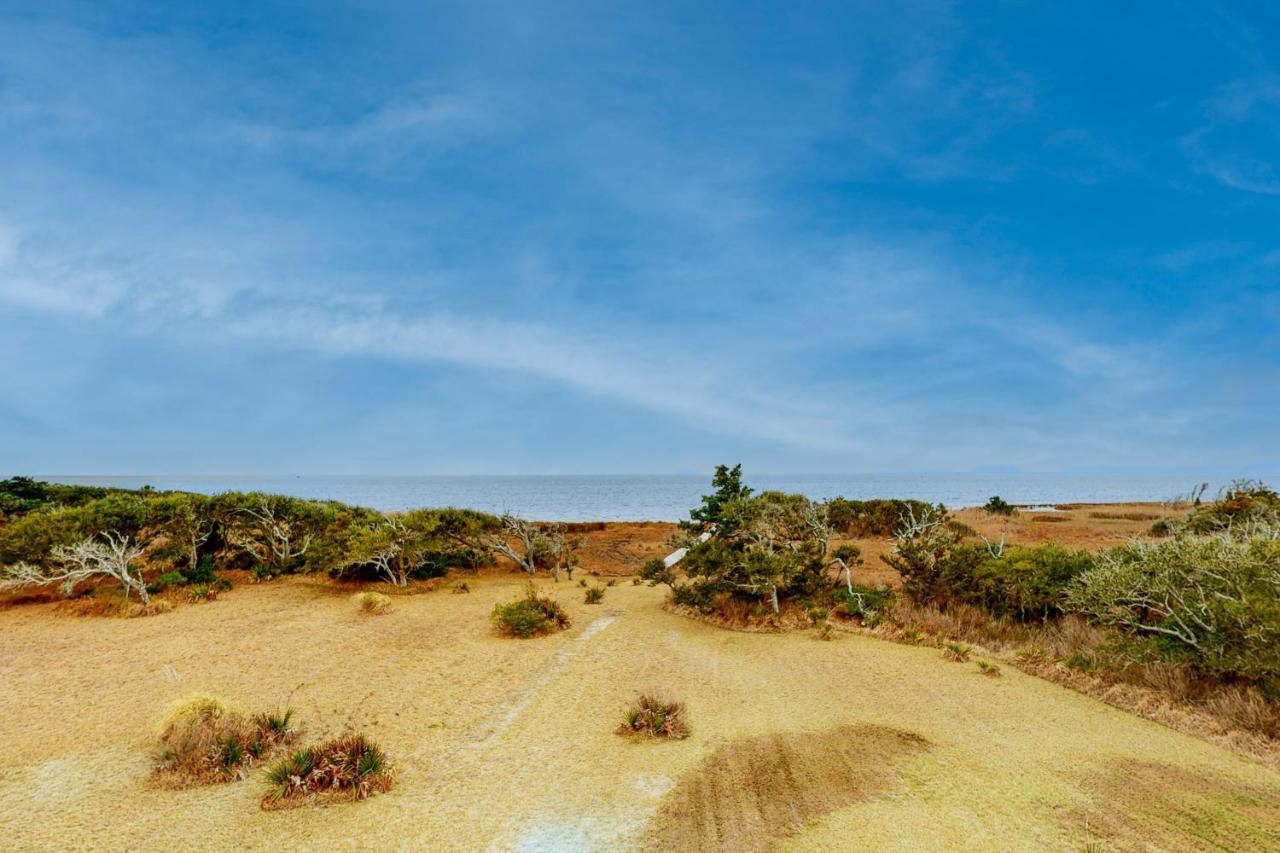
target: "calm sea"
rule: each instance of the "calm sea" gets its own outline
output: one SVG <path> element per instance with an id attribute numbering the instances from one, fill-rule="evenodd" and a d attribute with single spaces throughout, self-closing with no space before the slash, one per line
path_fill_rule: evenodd
<path id="1" fill-rule="evenodd" d="M 698 475 L 530 475 L 526 476 L 319 476 L 275 477 L 197 476 L 52 476 L 44 478 L 56 482 L 136 488 L 147 484 L 159 489 L 215 493 L 232 490 L 272 492 L 307 498 L 329 499 L 386 510 L 448 506 L 467 507 L 494 513 L 509 512 L 528 518 L 563 521 L 604 520 L 680 520 L 710 488 L 709 477 Z M 1049 474 L 910 475 L 763 475 L 747 478 L 753 489 L 803 493 L 818 500 L 839 496 L 858 499 L 881 497 L 916 498 L 957 508 L 982 504 L 994 494 L 1016 504 L 1045 504 L 1077 502 L 1162 501 L 1188 492 L 1198 480 L 1184 476 L 1112 476 Z"/>

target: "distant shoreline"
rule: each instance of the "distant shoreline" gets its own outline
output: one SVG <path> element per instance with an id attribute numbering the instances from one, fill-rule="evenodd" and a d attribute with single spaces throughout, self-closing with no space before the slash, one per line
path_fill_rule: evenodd
<path id="1" fill-rule="evenodd" d="M 50 482 L 130 488 L 142 487 L 212 494 L 229 491 L 261 491 L 311 499 L 330 500 L 387 511 L 426 507 L 455 506 L 549 521 L 582 522 L 672 522 L 684 519 L 710 487 L 706 475 L 653 475 L 563 475 L 369 476 L 349 475 L 268 477 L 228 475 L 178 476 L 174 475 L 42 476 Z M 915 498 L 957 509 L 981 505 L 994 494 L 1023 507 L 1045 507 L 1064 504 L 1093 505 L 1167 502 L 1190 491 L 1199 482 L 1211 482 L 1210 493 L 1225 481 L 1181 476 L 1021 474 L 889 475 L 828 475 L 796 474 L 748 476 L 747 483 L 757 490 L 797 491 L 815 499 Z"/>

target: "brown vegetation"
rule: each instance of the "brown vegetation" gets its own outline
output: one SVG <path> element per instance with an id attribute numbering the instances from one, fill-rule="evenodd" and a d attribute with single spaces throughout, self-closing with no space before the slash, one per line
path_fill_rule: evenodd
<path id="1" fill-rule="evenodd" d="M 1075 830 L 1083 830 L 1094 844 L 1106 844 L 1106 849 L 1125 851 L 1170 850 L 1280 850 L 1280 797 L 1273 792 L 1219 778 L 1212 774 L 1151 762 L 1124 761 L 1102 774 L 1094 775 L 1082 782 L 1092 801 L 1088 806 L 1068 811 L 1064 820 Z"/>
<path id="2" fill-rule="evenodd" d="M 363 800 L 374 794 L 388 792 L 394 784 L 394 770 L 382 750 L 362 734 L 349 733 L 337 738 L 301 749 L 279 760 L 267 773 L 268 791 L 262 796 L 261 805 L 263 809 L 277 809 L 319 801 Z"/>
<path id="3" fill-rule="evenodd" d="M 196 694 L 172 705 L 161 723 L 152 777 L 157 784 L 167 787 L 183 787 L 244 779 L 248 768 L 267 758 L 296 739 L 296 731 L 291 727 L 292 711 L 247 715 L 228 707 L 220 700 L 206 694 Z"/>
<path id="4" fill-rule="evenodd" d="M 813 819 L 887 792 L 898 781 L 898 761 L 929 748 L 923 737 L 907 732 L 874 726 L 842 726 L 822 733 L 778 733 L 732 741 L 712 752 L 666 796 L 652 825 L 645 847 L 655 850 L 703 850 L 766 851 Z"/>
<path id="5" fill-rule="evenodd" d="M 617 729 L 619 734 L 632 735 L 654 738 L 683 739 L 689 736 L 690 730 L 685 718 L 685 708 L 683 704 L 658 695 L 645 693 L 640 695 L 628 710 L 624 720 Z"/>

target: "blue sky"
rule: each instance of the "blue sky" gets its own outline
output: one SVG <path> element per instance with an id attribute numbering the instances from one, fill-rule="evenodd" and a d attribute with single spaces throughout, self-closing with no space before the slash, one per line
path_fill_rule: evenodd
<path id="1" fill-rule="evenodd" d="M 702 472 L 718 461 L 744 461 L 752 471 L 1277 470 L 1280 461 L 1280 13 L 1272 3 L 403 3 L 0 3 L 0 359 L 0 470 L 52 473 L 311 473 Z"/>

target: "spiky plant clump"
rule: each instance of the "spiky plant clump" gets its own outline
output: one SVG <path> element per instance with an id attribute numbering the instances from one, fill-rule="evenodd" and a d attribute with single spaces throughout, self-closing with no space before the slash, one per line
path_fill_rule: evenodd
<path id="1" fill-rule="evenodd" d="M 943 653 L 945 658 L 955 662 L 968 662 L 970 655 L 970 648 L 961 643 L 955 642 L 946 642 L 943 647 Z"/>
<path id="2" fill-rule="evenodd" d="M 352 599 L 363 614 L 372 615 L 383 615 L 389 612 L 391 608 L 391 598 L 385 594 L 367 591 L 354 594 Z"/>
<path id="3" fill-rule="evenodd" d="M 586 604 L 597 604 L 601 602 L 605 593 L 605 587 L 594 586 L 586 589 L 584 600 Z"/>
<path id="4" fill-rule="evenodd" d="M 627 712 L 623 722 L 619 726 L 617 730 L 619 734 L 671 739 L 682 739 L 688 737 L 690 732 L 685 717 L 685 705 L 654 694 L 641 694 Z"/>
<path id="5" fill-rule="evenodd" d="M 394 770 L 382 749 L 360 733 L 352 733 L 323 743 L 297 750 L 273 764 L 266 774 L 268 789 L 261 802 L 264 809 L 281 808 L 322 797 L 328 799 L 362 800 L 374 794 L 390 790 L 394 783 Z"/>
<path id="6" fill-rule="evenodd" d="M 999 677 L 1001 674 L 1000 668 L 995 664 L 988 661 L 979 660 L 977 664 L 980 673 L 989 677 Z"/>

